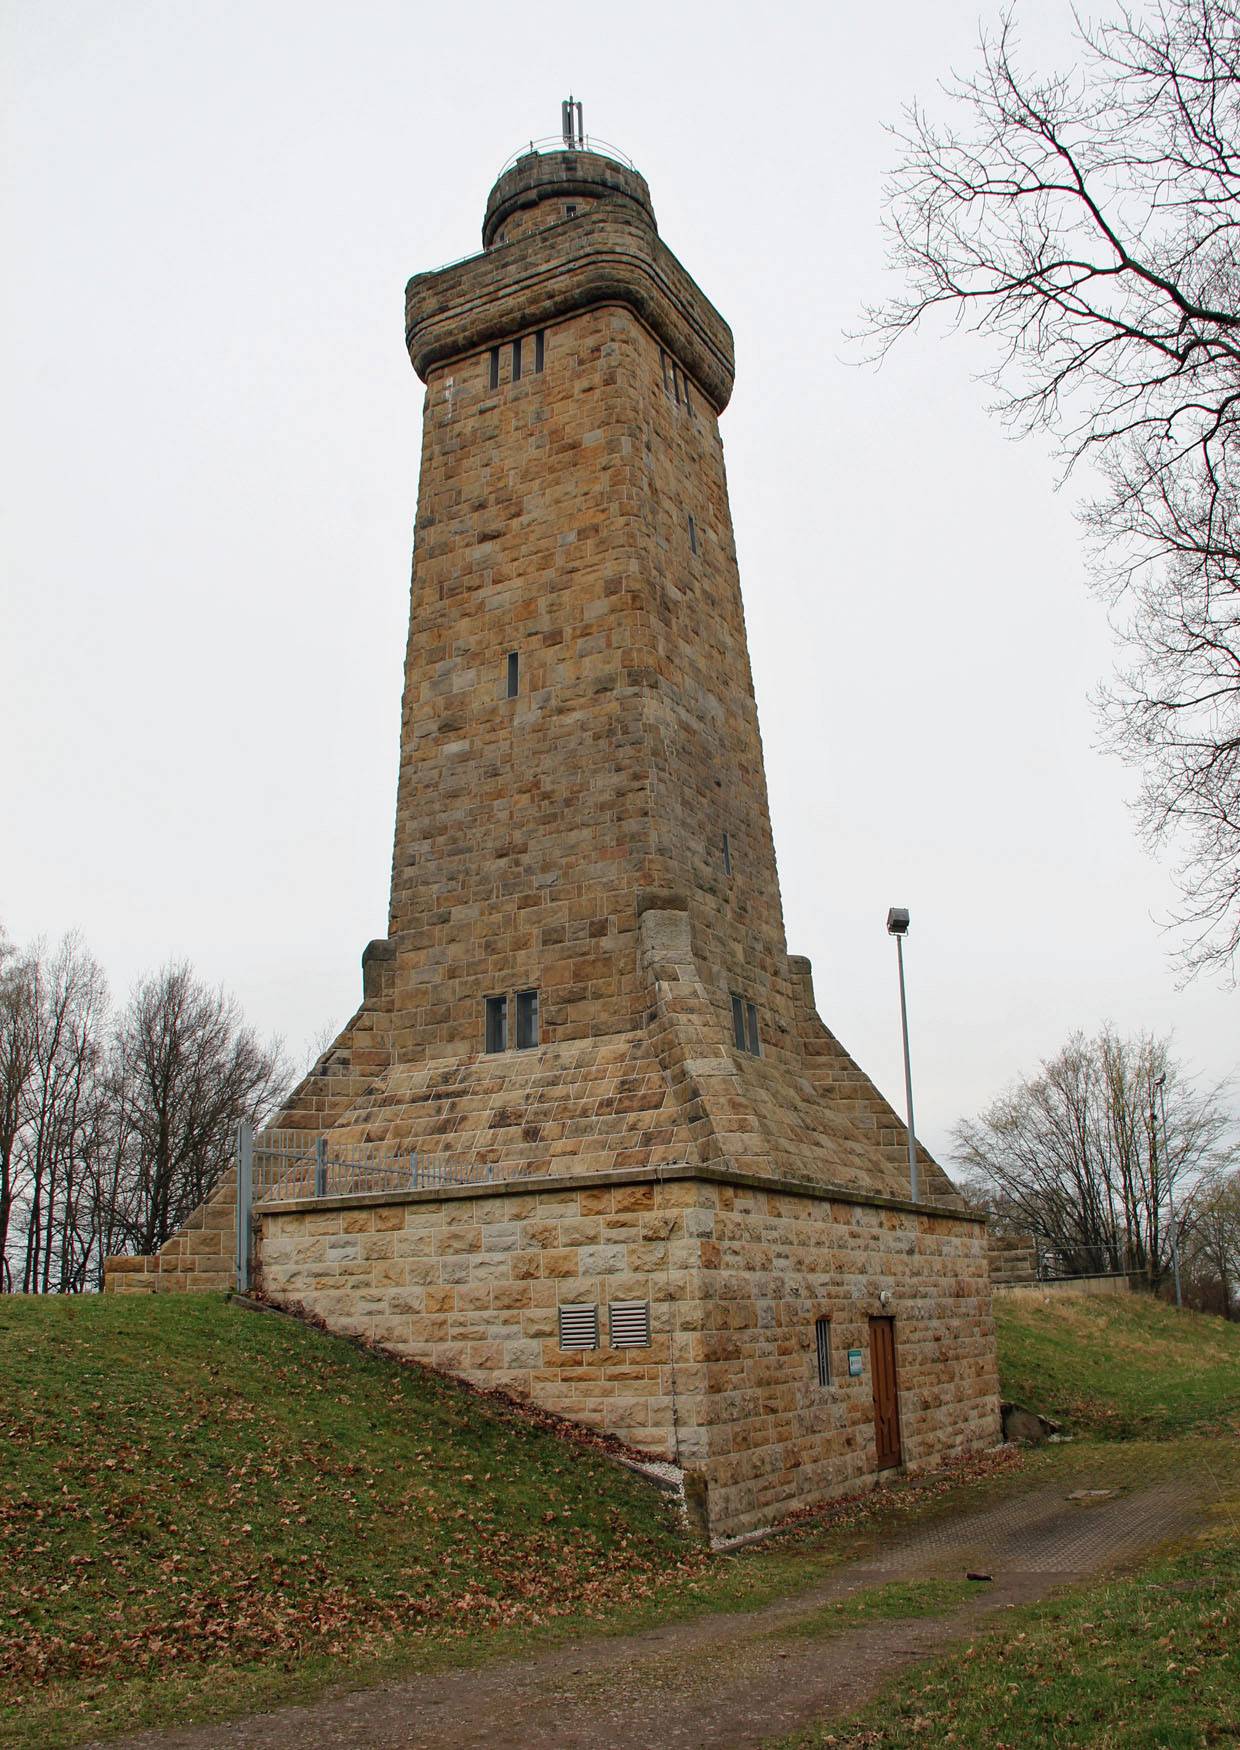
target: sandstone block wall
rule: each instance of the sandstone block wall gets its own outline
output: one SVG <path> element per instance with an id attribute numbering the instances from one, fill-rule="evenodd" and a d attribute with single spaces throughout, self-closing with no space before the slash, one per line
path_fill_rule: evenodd
<path id="1" fill-rule="evenodd" d="M 999 1439 L 984 1226 L 967 1218 L 764 1187 L 735 1174 L 668 1170 L 563 1179 L 526 1188 L 492 1187 L 273 1206 L 260 1216 L 262 1290 L 278 1303 L 301 1305 L 343 1334 L 366 1337 L 483 1385 L 496 1386 L 596 1427 L 701 1474 L 713 1534 L 730 1535 L 766 1524 L 803 1505 L 866 1485 L 875 1475 L 868 1319 L 889 1313 L 896 1321 L 905 1460 L 918 1470 Z M 652 1339 L 648 1348 L 612 1349 L 607 1338 L 610 1302 L 648 1301 Z M 558 1309 L 583 1304 L 599 1307 L 600 1348 L 578 1351 L 559 1348 Z M 818 1385 L 814 1322 L 831 1318 L 834 1380 Z M 864 1372 L 848 1376 L 847 1348 L 863 1349 Z"/>
<path id="2" fill-rule="evenodd" d="M 227 1173 L 208 1200 L 196 1209 L 181 1229 L 154 1255 L 112 1257 L 105 1260 L 104 1293 L 222 1292 L 235 1286 L 236 1170 Z"/>
<path id="3" fill-rule="evenodd" d="M 1011 1287 L 1034 1285 L 1037 1281 L 1037 1260 L 1036 1243 L 1032 1235 L 1020 1235 L 989 1233 L 988 1246 L 991 1279 L 994 1286 Z"/>
<path id="4" fill-rule="evenodd" d="M 856 1489 L 874 1474 L 874 1428 L 870 1352 L 870 1319 L 893 1317 L 904 1467 L 914 1473 L 1000 1441 L 994 1329 L 984 1224 L 963 1215 L 721 1183 L 702 1185 L 692 1220 L 698 1235 L 706 1319 L 704 1388 L 708 1408 L 711 1513 L 730 1526 L 764 1525 L 796 1505 Z M 817 1318 L 829 1319 L 832 1387 L 819 1385 L 813 1330 Z M 861 1351 L 862 1377 L 848 1377 L 848 1351 Z"/>

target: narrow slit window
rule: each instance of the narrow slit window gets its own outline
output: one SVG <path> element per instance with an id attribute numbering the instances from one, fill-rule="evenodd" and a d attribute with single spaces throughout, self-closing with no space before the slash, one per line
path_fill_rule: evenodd
<path id="1" fill-rule="evenodd" d="M 819 1317 L 815 1323 L 815 1342 L 819 1385 L 824 1387 L 831 1386 L 830 1321 L 827 1317 Z"/>
<path id="2" fill-rule="evenodd" d="M 539 998 L 537 990 L 526 990 L 516 994 L 516 1048 L 521 1049 L 530 1049 L 539 1045 Z"/>
<path id="3" fill-rule="evenodd" d="M 535 333 L 534 340 L 535 346 L 534 369 L 535 373 L 543 373 L 545 361 L 545 330 L 540 330 Z"/>
<path id="4" fill-rule="evenodd" d="M 696 521 L 692 514 L 688 514 L 688 531 L 691 553 L 695 555 L 698 553 L 698 535 Z"/>
<path id="5" fill-rule="evenodd" d="M 514 383 L 520 380 L 522 372 L 522 339 L 517 339 L 512 344 L 512 364 L 511 379 Z"/>
<path id="6" fill-rule="evenodd" d="M 752 1055 L 760 1056 L 760 1044 L 758 1028 L 758 1018 L 756 1006 L 753 1002 L 747 1002 L 746 1007 L 747 1031 L 747 1049 Z"/>
<path id="7" fill-rule="evenodd" d="M 723 865 L 726 874 L 731 875 L 732 871 L 732 860 L 729 834 L 725 831 L 722 835 L 722 843 Z"/>
<path id="8" fill-rule="evenodd" d="M 647 1347 L 651 1344 L 649 1302 L 611 1302 L 608 1309 L 609 1321 L 609 1342 L 611 1348 Z"/>
<path id="9" fill-rule="evenodd" d="M 593 1350 L 598 1348 L 598 1308 L 593 1305 L 566 1305 L 558 1308 L 559 1328 L 559 1347 L 563 1350 Z"/>
<path id="10" fill-rule="evenodd" d="M 508 1020 L 508 1000 L 506 995 L 487 997 L 485 1003 L 485 1048 L 488 1053 L 502 1052 L 507 1049 Z"/>
<path id="11" fill-rule="evenodd" d="M 489 388 L 494 391 L 499 387 L 500 375 L 500 350 L 497 346 L 490 350 L 489 361 Z"/>
<path id="12" fill-rule="evenodd" d="M 669 375 L 669 364 L 666 352 L 663 348 L 660 348 L 659 354 L 663 385 L 666 393 L 670 393 L 671 386 Z"/>
<path id="13" fill-rule="evenodd" d="M 506 698 L 511 699 L 518 697 L 519 687 L 519 654 L 515 651 L 507 654 L 506 661 Z"/>
<path id="14" fill-rule="evenodd" d="M 693 413 L 693 408 L 690 399 L 689 380 L 686 374 L 683 379 L 683 396 L 685 409 L 692 417 Z"/>
<path id="15" fill-rule="evenodd" d="M 734 1041 L 737 1048 L 742 1051 L 747 1049 L 744 1004 L 743 999 L 737 994 L 733 993 L 731 997 L 732 1014 L 734 1034 Z"/>
<path id="16" fill-rule="evenodd" d="M 680 373 L 678 367 L 674 361 L 671 368 L 672 372 L 673 398 L 678 406 L 681 404 L 680 383 Z"/>

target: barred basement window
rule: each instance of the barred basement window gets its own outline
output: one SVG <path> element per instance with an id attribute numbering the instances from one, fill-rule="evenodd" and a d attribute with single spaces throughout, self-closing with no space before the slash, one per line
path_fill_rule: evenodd
<path id="1" fill-rule="evenodd" d="M 506 995 L 485 998 L 485 1050 L 489 1053 L 504 1051 L 507 1047 L 508 1023 L 508 1000 Z"/>
<path id="2" fill-rule="evenodd" d="M 497 346 L 490 350 L 489 375 L 489 389 L 494 390 L 499 387 L 500 369 L 500 350 Z"/>
<path id="3" fill-rule="evenodd" d="M 539 998 L 537 990 L 527 990 L 516 993 L 516 1049 L 529 1049 L 537 1046 L 539 1042 Z"/>
<path id="4" fill-rule="evenodd" d="M 743 1000 L 737 993 L 732 993 L 731 1000 L 734 1035 L 734 1042 L 737 1048 L 743 1051 L 747 1049 L 744 1006 Z"/>
<path id="5" fill-rule="evenodd" d="M 688 514 L 688 530 L 691 553 L 695 555 L 698 553 L 698 543 L 697 526 L 693 514 Z"/>
<path id="6" fill-rule="evenodd" d="M 626 1302 L 612 1302 L 609 1307 L 609 1340 L 611 1348 L 644 1347 L 651 1346 L 649 1302 Z"/>
<path id="7" fill-rule="evenodd" d="M 731 875 L 732 871 L 732 862 L 729 833 L 725 831 L 722 835 L 722 844 L 723 866 L 726 874 Z"/>
<path id="8" fill-rule="evenodd" d="M 760 1043 L 758 1029 L 758 1020 L 756 1006 L 752 1001 L 746 1004 L 748 1040 L 747 1049 L 752 1055 L 760 1056 Z"/>
<path id="9" fill-rule="evenodd" d="M 535 373 L 542 373 L 544 369 L 545 357 L 545 331 L 541 330 L 535 332 L 534 340 L 535 344 L 535 358 L 534 367 Z"/>
<path id="10" fill-rule="evenodd" d="M 522 339 L 517 339 L 512 344 L 512 366 L 511 379 L 513 383 L 520 380 L 522 372 Z"/>
<path id="11" fill-rule="evenodd" d="M 593 1350 L 598 1348 L 598 1308 L 593 1305 L 570 1305 L 559 1307 L 559 1347 L 563 1350 Z"/>
<path id="12" fill-rule="evenodd" d="M 509 652 L 506 659 L 506 698 L 511 699 L 518 697 L 519 687 L 519 654 L 515 652 Z"/>
<path id="13" fill-rule="evenodd" d="M 815 1337 L 818 1373 L 818 1383 L 824 1387 L 831 1385 L 830 1330 L 830 1319 L 821 1316 L 815 1323 Z"/>

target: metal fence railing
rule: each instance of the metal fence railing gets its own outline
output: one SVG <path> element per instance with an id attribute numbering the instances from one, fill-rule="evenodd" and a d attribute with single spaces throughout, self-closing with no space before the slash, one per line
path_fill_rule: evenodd
<path id="1" fill-rule="evenodd" d="M 237 1128 L 237 1218 L 236 1269 L 238 1289 L 244 1292 L 250 1286 L 255 1209 L 264 1204 L 310 1198 L 455 1187 L 494 1180 L 493 1164 L 454 1160 L 443 1155 L 428 1156 L 385 1142 L 342 1141 L 331 1135 L 317 1135 L 307 1130 L 267 1130 L 256 1133 L 252 1125 L 244 1123 Z"/>

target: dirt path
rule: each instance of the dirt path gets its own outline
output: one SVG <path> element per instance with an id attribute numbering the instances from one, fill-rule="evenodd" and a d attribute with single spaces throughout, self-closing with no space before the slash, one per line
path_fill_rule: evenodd
<path id="1" fill-rule="evenodd" d="M 143 1734 L 109 1742 L 108 1750 L 463 1750 L 486 1746 L 488 1750 L 663 1750 L 749 1747 L 863 1703 L 901 1668 L 965 1636 L 1002 1609 L 1039 1598 L 1056 1587 L 1132 1561 L 1153 1547 L 1190 1530 L 1203 1515 L 1203 1502 L 1187 1482 L 1179 1481 L 1103 1498 L 1072 1499 L 1063 1488 L 1046 1488 L 913 1531 L 829 1572 L 821 1586 L 752 1612 L 713 1616 L 609 1640 L 591 1640 L 523 1661 L 406 1680 L 222 1725 Z M 814 1609 L 884 1582 L 925 1577 L 962 1578 L 969 1569 L 994 1575 L 964 1606 L 942 1617 L 873 1623 L 826 1639 L 795 1630 Z"/>

